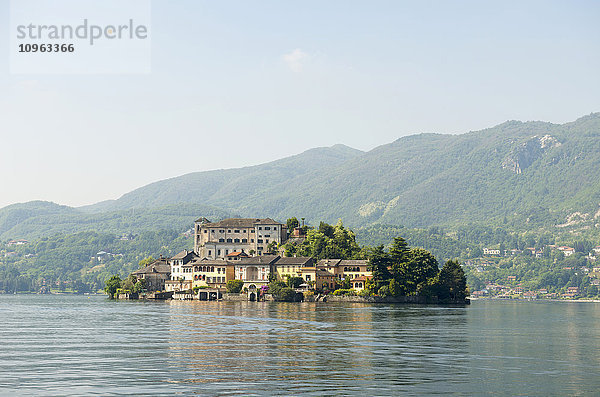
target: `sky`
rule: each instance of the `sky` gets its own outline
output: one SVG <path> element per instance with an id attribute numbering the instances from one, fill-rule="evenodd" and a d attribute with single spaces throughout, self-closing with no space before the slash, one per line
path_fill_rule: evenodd
<path id="1" fill-rule="evenodd" d="M 508 120 L 540 120 L 563 124 L 600 109 L 600 1 L 334 1 L 243 1 L 155 0 L 151 2 L 151 68 L 148 74 L 11 74 L 9 29 L 0 29 L 0 102 L 0 207 L 19 202 L 42 200 L 78 207 L 117 197 L 147 183 L 192 172 L 254 165 L 296 154 L 308 149 L 340 143 L 366 151 L 408 135 L 427 132 L 462 133 L 494 126 Z M 9 26 L 10 1 L 0 0 L 0 26 Z"/>

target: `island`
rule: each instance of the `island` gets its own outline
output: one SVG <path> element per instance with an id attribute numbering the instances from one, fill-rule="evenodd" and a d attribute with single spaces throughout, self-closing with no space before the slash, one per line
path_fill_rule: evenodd
<path id="1" fill-rule="evenodd" d="M 148 258 L 140 262 L 140 268 L 123 280 L 116 275 L 107 280 L 105 290 L 112 299 L 148 299 L 282 301 L 330 301 L 405 303 L 436 303 L 469 304 L 465 273 L 457 260 L 449 260 L 440 269 L 437 259 L 429 252 L 421 248 L 410 247 L 402 237 L 396 237 L 388 250 L 382 245 L 374 247 L 358 246 L 353 230 L 346 229 L 340 220 L 335 226 L 321 222 L 318 228 L 310 228 L 292 217 L 284 224 L 269 218 L 229 218 L 214 223 L 203 217 L 194 224 L 194 249 L 183 251 L 169 258 Z"/>

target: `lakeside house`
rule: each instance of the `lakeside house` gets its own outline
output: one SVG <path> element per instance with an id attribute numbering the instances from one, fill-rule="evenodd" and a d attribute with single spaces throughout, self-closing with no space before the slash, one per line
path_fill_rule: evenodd
<path id="1" fill-rule="evenodd" d="M 131 273 L 138 278 L 146 280 L 146 287 L 148 291 L 165 291 L 165 282 L 170 279 L 171 271 L 171 266 L 166 258 L 161 258 L 141 269 L 137 270 Z"/>

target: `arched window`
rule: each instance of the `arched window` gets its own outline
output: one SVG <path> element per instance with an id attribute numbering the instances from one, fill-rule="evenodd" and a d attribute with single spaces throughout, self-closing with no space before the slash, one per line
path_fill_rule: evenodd
<path id="1" fill-rule="evenodd" d="M 210 270 L 212 272 L 214 272 L 214 267 L 211 267 Z"/>

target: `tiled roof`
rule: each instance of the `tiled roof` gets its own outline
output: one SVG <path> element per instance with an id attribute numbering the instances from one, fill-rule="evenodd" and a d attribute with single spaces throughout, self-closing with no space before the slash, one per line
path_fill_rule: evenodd
<path id="1" fill-rule="evenodd" d="M 250 228 L 257 224 L 278 225 L 283 225 L 269 218 L 259 219 L 261 218 L 229 218 L 217 222 L 209 223 L 205 223 L 201 226 L 206 227 L 212 227 L 219 228 L 217 227 L 230 228 Z"/>
<path id="2" fill-rule="evenodd" d="M 257 256 L 253 257 L 243 258 L 236 262 L 237 265 L 270 265 L 275 263 L 281 257 L 277 255 L 264 255 L 262 256 Z"/>
<path id="3" fill-rule="evenodd" d="M 194 252 L 192 251 L 184 250 L 172 257 L 171 259 L 176 260 L 183 259 L 187 257 L 188 255 L 192 255 L 196 256 Z"/>
<path id="4" fill-rule="evenodd" d="M 277 266 L 282 265 L 300 265 L 305 266 L 313 262 L 313 258 L 311 257 L 282 257 L 275 263 Z"/>
<path id="5" fill-rule="evenodd" d="M 320 267 L 323 266 L 338 266 L 341 261 L 341 259 L 320 259 L 317 265 Z"/>
<path id="6" fill-rule="evenodd" d="M 167 259 L 160 259 L 141 269 L 137 270 L 131 273 L 135 275 L 148 274 L 157 274 L 155 273 L 169 274 L 171 273 L 171 269 L 169 264 L 167 263 Z"/>

